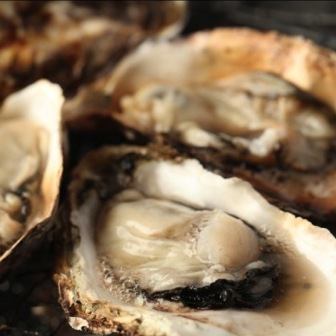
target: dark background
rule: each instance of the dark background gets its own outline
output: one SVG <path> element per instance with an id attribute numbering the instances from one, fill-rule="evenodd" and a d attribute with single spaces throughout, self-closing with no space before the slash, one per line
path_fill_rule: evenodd
<path id="1" fill-rule="evenodd" d="M 262 30 L 276 30 L 287 34 L 305 36 L 326 47 L 336 49 L 336 1 L 190 1 L 189 6 L 189 17 L 182 35 L 187 35 L 195 31 L 227 26 L 241 26 L 250 27 Z M 6 280 L 0 283 L 0 325 L 5 324 L 15 328 L 10 330 L 0 329 L 0 336 L 7 335 L 25 335 L 22 330 L 39 331 L 25 334 L 30 335 L 76 336 L 89 334 L 72 331 L 67 325 L 57 301 L 57 291 L 51 279 L 53 260 L 57 248 L 52 244 L 52 232 L 50 238 L 45 240 L 40 250 L 36 251 L 26 263 Z"/>

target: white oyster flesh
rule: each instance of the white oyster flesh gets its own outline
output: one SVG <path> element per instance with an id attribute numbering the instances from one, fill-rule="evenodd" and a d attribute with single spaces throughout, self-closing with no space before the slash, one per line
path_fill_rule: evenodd
<path id="1" fill-rule="evenodd" d="M 336 309 L 336 240 L 328 231 L 271 205 L 248 183 L 238 178 L 224 178 L 203 168 L 198 161 L 190 159 L 180 162 L 161 160 L 143 160 L 136 166 L 130 187 L 117 193 L 106 202 L 100 215 L 96 213 L 99 201 L 94 193 L 86 195 L 86 200 L 71 213 L 71 221 L 78 227 L 80 240 L 74 251 L 70 273 L 72 284 L 76 286 L 75 297 L 71 289 L 65 291 L 65 295 L 72 305 L 81 302 L 87 315 L 70 314 L 70 323 L 76 328 L 76 318 L 84 319 L 85 324 L 95 331 L 108 333 L 116 330 L 111 325 L 115 324 L 141 335 L 214 335 L 258 336 L 279 335 L 297 336 L 334 335 L 336 331 L 334 320 Z M 183 307 L 179 303 L 163 301 L 161 307 L 140 295 L 128 295 L 126 280 L 123 287 L 115 284 L 123 277 L 136 282 L 140 287 L 149 291 L 163 290 L 187 284 L 205 284 L 219 278 L 239 277 L 242 267 L 258 267 L 269 260 L 261 260 L 263 243 L 257 236 L 262 236 L 268 245 L 277 252 L 277 259 L 281 272 L 278 293 L 270 307 L 256 310 L 231 309 L 215 310 L 200 310 Z M 92 326 L 90 319 L 96 320 L 100 317 L 111 322 L 110 326 Z M 102 268 L 101 260 L 110 266 L 102 276 L 96 276 Z"/>
<path id="2" fill-rule="evenodd" d="M 162 43 L 144 45 L 121 62 L 104 88 L 106 94 L 112 94 L 115 104 L 113 115 L 124 123 L 145 133 L 170 132 L 186 144 L 198 147 L 209 147 L 222 148 L 225 140 L 259 158 L 266 157 L 288 143 L 288 159 L 294 166 L 312 168 L 321 167 L 326 161 L 328 141 L 336 136 L 335 129 L 335 120 L 328 118 L 327 107 L 315 103 L 290 83 L 269 73 L 257 72 L 243 73 L 237 70 L 230 72 L 230 65 L 221 64 L 215 51 L 195 47 L 186 43 Z"/>
<path id="3" fill-rule="evenodd" d="M 5 248 L 27 232 L 34 226 L 50 215 L 52 209 L 57 196 L 60 177 L 62 169 L 62 161 L 60 143 L 60 113 L 63 99 L 60 87 L 45 80 L 41 80 L 7 98 L 0 109 L 0 136 L 1 140 L 0 157 L 0 247 Z"/>
<path id="4" fill-rule="evenodd" d="M 112 267 L 115 274 L 124 281 L 135 281 L 143 289 L 154 292 L 189 286 L 203 286 L 208 285 L 221 278 L 230 280 L 242 277 L 242 269 L 258 259 L 261 248 L 256 234 L 241 221 L 219 210 L 193 210 L 187 207 L 166 201 L 123 194 L 107 206 L 97 233 L 97 240 L 98 254 L 108 258 L 108 264 Z M 237 246 L 245 246 L 238 251 Z"/>

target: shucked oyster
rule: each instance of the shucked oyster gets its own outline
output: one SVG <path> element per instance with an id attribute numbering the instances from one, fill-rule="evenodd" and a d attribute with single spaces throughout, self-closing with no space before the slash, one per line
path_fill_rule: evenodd
<path id="1" fill-rule="evenodd" d="M 59 191 L 59 187 L 62 168 L 62 160 L 60 136 L 60 117 L 63 100 L 62 91 L 58 86 L 47 81 L 41 80 L 7 98 L 0 109 L 0 137 L 1 141 L 0 156 L 0 275 L 11 264 L 11 256 L 15 257 L 21 247 L 26 248 L 30 240 L 36 239 L 47 227 L 42 223 L 50 217 L 54 208 Z"/>
<path id="2" fill-rule="evenodd" d="M 307 218 L 317 220 L 323 225 L 332 224 L 336 206 L 335 170 L 336 116 L 332 108 L 312 96 L 316 96 L 329 105 L 336 106 L 330 87 L 334 87 L 330 74 L 336 75 L 332 60 L 334 56 L 300 39 L 283 37 L 273 34 L 264 34 L 246 30 L 224 30 L 198 34 L 186 41 L 145 45 L 123 60 L 100 90 L 102 103 L 97 105 L 98 89 L 87 93 L 71 105 L 72 110 L 90 113 L 99 111 L 112 116 L 127 125 L 147 134 L 168 134 L 170 143 L 186 153 L 217 169 L 226 176 L 239 176 L 249 181 L 270 200 Z M 288 79 L 307 91 L 300 89 L 281 77 Z M 315 73 L 318 65 L 324 76 Z"/>
<path id="3" fill-rule="evenodd" d="M 61 85 L 67 96 L 75 93 L 78 88 L 96 78 L 104 69 L 112 67 L 116 61 L 132 48 L 148 37 L 157 36 L 174 36 L 181 28 L 185 19 L 186 5 L 184 1 L 167 1 L 163 2 L 147 1 L 124 1 L 120 2 L 88 1 L 5 1 L 0 3 L 0 57 L 1 87 L 0 100 L 12 92 L 21 88 L 39 78 L 47 78 Z"/>
<path id="4" fill-rule="evenodd" d="M 76 169 L 69 190 L 69 208 L 65 216 L 73 236 L 73 249 L 68 249 L 56 275 L 63 307 L 73 328 L 107 334 L 116 332 L 127 335 L 296 335 L 334 335 L 336 331 L 334 321 L 336 306 L 336 239 L 325 229 L 316 227 L 309 222 L 272 206 L 246 182 L 238 178 L 224 178 L 204 168 L 197 160 L 178 157 L 171 151 L 164 152 L 138 147 L 106 147 L 88 155 Z"/>

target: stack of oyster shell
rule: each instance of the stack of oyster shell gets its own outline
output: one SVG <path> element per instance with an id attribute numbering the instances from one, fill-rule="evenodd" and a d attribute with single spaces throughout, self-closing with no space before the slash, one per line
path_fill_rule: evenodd
<path id="1" fill-rule="evenodd" d="M 127 2 L 122 8 L 102 7 L 60 2 L 32 6 L 54 18 L 45 33 L 27 28 L 20 14 L 29 12 L 30 7 L 21 3 L 1 7 L 3 16 L 18 22 L 17 34 L 27 34 L 0 49 L 5 94 L 0 111 L 1 156 L 0 170 L 0 275 L 2 280 L 42 240 L 50 229 L 56 227 L 57 261 L 54 266 L 54 280 L 58 288 L 60 304 L 71 328 L 98 334 L 143 335 L 223 335 L 248 336 L 285 335 L 292 336 L 335 335 L 336 291 L 336 140 L 336 54 L 299 37 L 287 37 L 273 32 L 263 33 L 247 29 L 220 29 L 177 38 L 186 14 L 186 3 L 173 1 L 146 4 Z M 50 75 L 50 60 L 60 57 L 64 48 L 73 50 L 74 41 L 84 48 L 72 54 L 72 63 L 57 62 Z M 149 13 L 146 20 L 136 21 L 138 6 Z M 16 92 L 11 92 L 38 78 L 52 78 L 59 84 L 41 79 Z M 126 34 L 136 40 L 131 46 L 121 39 Z M 12 75 L 16 66 L 25 76 Z M 23 54 L 21 39 L 28 43 Z M 115 40 L 110 38 L 113 25 Z"/>

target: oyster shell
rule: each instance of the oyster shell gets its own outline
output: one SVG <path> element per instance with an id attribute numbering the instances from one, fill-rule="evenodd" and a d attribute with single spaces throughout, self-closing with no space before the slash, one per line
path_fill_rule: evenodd
<path id="1" fill-rule="evenodd" d="M 168 142 L 183 152 L 196 158 L 227 176 L 239 176 L 249 181 L 270 200 L 283 208 L 294 212 L 315 222 L 332 228 L 336 205 L 335 170 L 336 117 L 333 109 L 336 105 L 333 94 L 330 90 L 336 67 L 334 54 L 299 38 L 291 38 L 272 33 L 263 33 L 242 29 L 222 29 L 207 33 L 199 33 L 184 41 L 146 44 L 124 59 L 106 81 L 92 91 L 88 91 L 75 101 L 65 107 L 85 114 L 100 113 L 111 116 L 123 123 L 147 135 L 168 134 Z"/>
<path id="2" fill-rule="evenodd" d="M 41 80 L 24 89 L 9 96 L 4 102 L 0 109 L 0 135 L 1 141 L 0 158 L 0 256 L 0 275 L 14 262 L 18 261 L 21 248 L 25 249 L 49 227 L 45 221 L 50 217 L 55 206 L 59 191 L 60 180 L 62 171 L 62 164 L 61 141 L 60 137 L 61 109 L 63 98 L 60 87 L 45 80 Z"/>
<path id="3" fill-rule="evenodd" d="M 9 1 L 0 3 L 0 22 L 2 28 L 0 34 L 0 70 L 2 74 L 0 81 L 2 89 L 0 99 L 40 78 L 46 78 L 61 85 L 66 95 L 74 94 L 78 88 L 96 78 L 106 68 L 111 68 L 117 60 L 142 41 L 148 37 L 158 36 L 167 38 L 177 34 L 183 25 L 186 13 L 186 5 L 184 1 L 168 1 L 164 2 L 142 1 L 113 2 L 67 1 L 47 1 L 43 2 L 29 1 Z"/>
<path id="4" fill-rule="evenodd" d="M 65 213 L 65 219 L 71 232 L 73 247 L 67 248 L 55 278 L 58 284 L 62 305 L 73 328 L 107 334 L 114 332 L 127 335 L 290 335 L 333 335 L 336 331 L 334 322 L 336 289 L 336 239 L 325 229 L 316 227 L 308 221 L 285 212 L 268 203 L 250 184 L 236 177 L 225 178 L 205 168 L 196 160 L 179 156 L 172 150 L 165 151 L 139 147 L 105 147 L 86 156 L 75 171 L 69 190 L 69 207 Z"/>

